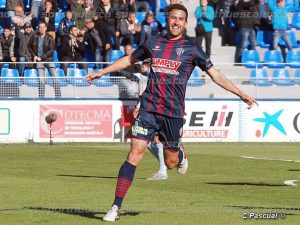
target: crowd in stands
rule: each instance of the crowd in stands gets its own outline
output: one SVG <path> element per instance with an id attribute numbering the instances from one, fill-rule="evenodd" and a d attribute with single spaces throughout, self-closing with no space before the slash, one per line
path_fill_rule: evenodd
<path id="1" fill-rule="evenodd" d="M 148 1 L 136 0 L 14 0 L 6 0 L 5 15 L 1 21 L 3 31 L 0 37 L 0 61 L 5 62 L 25 62 L 16 64 L 20 76 L 23 76 L 25 68 L 36 68 L 40 77 L 44 76 L 47 67 L 51 76 L 55 76 L 55 66 L 53 55 L 56 51 L 58 60 L 65 63 L 60 65 L 66 76 L 68 65 L 72 62 L 92 61 L 97 62 L 111 62 L 112 51 L 127 48 L 135 48 L 142 44 L 146 39 L 158 34 L 165 34 L 165 20 L 158 20 L 159 16 L 167 9 L 168 5 L 162 6 L 162 0 Z M 270 48 L 277 49 L 280 38 L 285 41 L 287 49 L 292 50 L 292 45 L 287 31 L 290 27 L 288 20 L 289 13 L 299 11 L 299 0 L 226 0 L 222 1 L 212 0 L 200 0 L 194 11 L 197 21 L 197 25 L 195 31 L 196 43 L 201 48 L 205 39 L 206 55 L 211 56 L 212 34 L 216 19 L 221 21 L 223 33 L 224 45 L 232 43 L 230 32 L 238 32 L 240 36 L 240 57 L 245 49 L 256 49 L 256 38 L 257 32 L 262 30 L 272 32 L 273 38 Z M 79 63 L 81 69 L 88 70 L 87 64 Z M 181 3 L 181 0 L 169 0 L 169 4 Z M 94 69 L 101 69 L 104 64 L 96 64 Z M 144 17 L 140 18 L 140 12 L 144 12 Z M 35 66 L 27 62 L 38 62 Z M 56 95 L 60 96 L 58 88 L 56 88 Z M 41 91 L 40 96 L 45 95 Z"/>

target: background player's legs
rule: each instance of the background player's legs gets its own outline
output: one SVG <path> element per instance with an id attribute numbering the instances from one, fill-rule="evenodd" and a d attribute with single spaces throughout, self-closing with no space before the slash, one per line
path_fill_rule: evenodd
<path id="1" fill-rule="evenodd" d="M 155 138 L 154 142 L 149 143 L 148 147 L 150 152 L 156 157 L 159 162 L 159 169 L 157 173 L 154 173 L 152 177 L 148 178 L 148 180 L 163 180 L 168 178 L 167 172 L 167 168 L 165 164 L 164 157 L 163 144 L 159 141 L 158 136 L 155 136 Z"/>
<path id="2" fill-rule="evenodd" d="M 172 169 L 176 167 L 179 174 L 185 174 L 187 171 L 188 165 L 188 161 L 183 147 L 180 143 L 179 150 L 180 151 L 173 151 L 165 147 L 164 150 L 165 163 L 168 168 L 168 169 Z"/>
<path id="3" fill-rule="evenodd" d="M 143 140 L 132 138 L 131 141 L 131 146 L 130 151 L 127 157 L 127 160 L 124 162 L 119 171 L 118 179 L 116 187 L 115 198 L 113 205 L 117 205 L 120 210 L 122 203 L 122 202 L 131 184 L 134 177 L 136 167 L 142 159 L 144 153 L 146 148 L 147 148 L 147 142 Z"/>

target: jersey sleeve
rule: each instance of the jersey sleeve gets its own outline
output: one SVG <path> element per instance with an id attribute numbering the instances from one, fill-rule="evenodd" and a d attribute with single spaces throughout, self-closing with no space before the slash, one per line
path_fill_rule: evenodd
<path id="1" fill-rule="evenodd" d="M 211 61 L 203 51 L 201 48 L 197 47 L 195 47 L 195 50 L 193 62 L 194 66 L 198 66 L 202 71 L 206 71 L 212 67 L 213 65 Z"/>
<path id="2" fill-rule="evenodd" d="M 145 42 L 141 45 L 132 53 L 132 57 L 133 57 L 138 60 L 140 61 L 144 61 L 146 59 L 151 58 L 151 56 L 149 50 L 147 46 L 148 41 Z"/>

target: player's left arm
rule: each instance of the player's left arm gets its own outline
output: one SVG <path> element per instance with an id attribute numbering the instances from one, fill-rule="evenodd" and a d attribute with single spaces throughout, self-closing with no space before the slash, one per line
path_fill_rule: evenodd
<path id="1" fill-rule="evenodd" d="M 211 78 L 214 82 L 223 88 L 240 97 L 242 101 L 243 101 L 247 104 L 249 109 L 255 104 L 258 105 L 257 101 L 252 97 L 246 94 L 232 83 L 227 77 L 213 67 L 209 68 L 211 69 L 206 70 L 206 72 Z"/>

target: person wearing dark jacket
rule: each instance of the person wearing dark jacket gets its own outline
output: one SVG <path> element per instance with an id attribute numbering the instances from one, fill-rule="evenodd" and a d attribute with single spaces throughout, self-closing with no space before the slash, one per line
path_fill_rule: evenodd
<path id="1" fill-rule="evenodd" d="M 24 26 L 24 32 L 25 33 L 21 32 L 20 27 L 16 27 L 15 31 L 16 35 L 15 40 L 15 49 L 16 55 L 18 62 L 32 62 L 33 60 L 31 53 L 28 46 L 29 46 L 29 42 L 33 34 L 31 23 L 27 22 Z M 24 71 L 25 67 L 33 68 L 32 67 L 34 66 L 32 64 L 28 64 L 28 65 L 20 63 L 17 65 L 20 77 L 21 76 L 23 76 Z"/>
<path id="2" fill-rule="evenodd" d="M 63 45 L 62 52 L 62 62 L 83 62 L 84 60 L 83 55 L 84 57 L 85 46 L 83 37 L 78 36 L 79 34 L 79 30 L 77 26 L 74 25 L 69 28 L 69 35 L 64 37 L 62 41 L 62 47 Z M 70 63 L 63 63 L 61 67 L 64 71 L 66 76 L 67 74 L 67 68 L 69 64 Z M 87 65 L 82 63 L 79 63 L 79 68 L 87 70 Z"/>
<path id="3" fill-rule="evenodd" d="M 265 2 L 265 0 L 257 0 L 255 5 L 254 7 L 254 11 L 257 15 L 257 17 L 255 23 L 255 28 L 258 30 L 273 30 L 273 27 L 271 19 L 272 15 L 272 12 L 268 4 L 268 3 Z"/>
<path id="4" fill-rule="evenodd" d="M 104 22 L 98 18 L 97 22 L 90 19 L 85 19 L 84 24 L 87 29 L 84 38 L 88 44 L 90 49 L 94 56 L 96 62 L 110 62 L 111 58 L 111 33 Z M 96 68 L 100 69 L 102 66 L 101 64 L 97 64 Z"/>
<path id="5" fill-rule="evenodd" d="M 11 31 L 9 27 L 5 27 L 3 31 L 3 33 L 0 37 L 0 62 L 15 62 L 16 60 L 14 49 L 14 37 L 11 33 Z M 2 63 L 0 63 L 0 72 L 2 68 Z M 12 64 L 11 63 L 8 67 L 13 68 Z"/>
<path id="6" fill-rule="evenodd" d="M 254 28 L 254 26 L 256 18 L 252 2 L 247 0 L 240 0 L 237 5 L 235 14 L 239 16 L 235 20 L 238 29 L 240 33 L 241 41 L 239 57 L 243 56 L 242 55 L 243 50 L 247 49 L 247 41 L 249 38 L 250 44 L 250 49 L 255 50 L 256 46 L 256 34 Z"/>
<path id="7" fill-rule="evenodd" d="M 102 20 L 110 31 L 113 39 L 113 49 L 119 49 L 120 47 L 119 39 L 120 33 L 120 24 L 122 16 L 118 5 L 112 3 L 111 0 L 102 0 L 100 5 L 98 7 L 96 12 L 99 17 L 100 20 Z"/>
<path id="8" fill-rule="evenodd" d="M 55 48 L 54 40 L 50 35 L 46 33 L 47 29 L 47 25 L 41 21 L 38 27 L 38 32 L 34 34 L 31 38 L 29 42 L 29 49 L 32 55 L 34 62 L 37 62 L 36 68 L 37 68 L 40 79 L 39 88 L 39 97 L 44 99 L 45 95 L 45 68 L 47 68 L 50 74 L 53 78 L 53 84 L 56 98 L 61 97 L 61 93 L 58 82 L 56 78 L 56 72 L 55 65 L 53 62 L 53 55 Z M 46 63 L 39 63 L 44 62 Z"/>
<path id="9" fill-rule="evenodd" d="M 41 17 L 41 21 L 45 23 L 47 26 L 47 33 L 53 37 L 53 40 L 55 40 L 55 16 L 56 12 L 51 8 L 53 7 L 52 4 L 51 0 L 46 0 L 45 3 L 45 7 L 43 11 L 42 12 Z"/>

